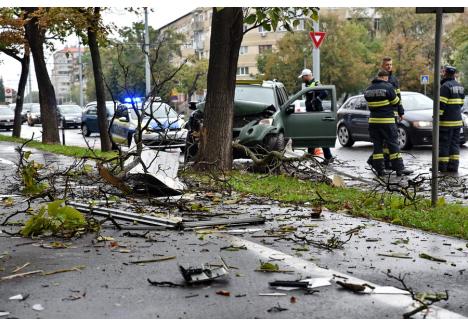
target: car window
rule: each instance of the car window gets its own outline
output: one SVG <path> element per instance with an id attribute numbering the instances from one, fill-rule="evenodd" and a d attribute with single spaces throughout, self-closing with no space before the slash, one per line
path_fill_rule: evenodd
<path id="1" fill-rule="evenodd" d="M 426 96 L 422 94 L 414 93 L 416 94 L 402 94 L 402 98 L 401 101 L 405 111 L 412 111 L 423 110 L 432 109 L 433 107 L 433 100 Z"/>
<path id="2" fill-rule="evenodd" d="M 62 105 L 58 106 L 60 113 L 65 114 L 81 113 L 81 109 L 79 106 L 75 105 Z"/>
<path id="3" fill-rule="evenodd" d="M 280 87 L 278 87 L 276 88 L 278 100 L 278 105 L 281 106 L 285 103 L 288 99 L 285 93 L 284 88 Z"/>
<path id="4" fill-rule="evenodd" d="M 160 102 L 156 102 L 149 105 L 145 108 L 145 111 L 146 115 L 151 116 L 157 119 L 173 119 L 177 118 L 177 114 L 168 104 Z"/>
<path id="5" fill-rule="evenodd" d="M 96 106 L 92 106 L 88 108 L 86 113 L 89 115 L 97 115 L 97 108 Z"/>
<path id="6" fill-rule="evenodd" d="M 235 90 L 235 100 L 258 102 L 268 104 L 275 104 L 275 100 L 274 93 L 273 89 L 268 87 L 254 86 L 237 86 Z"/>
<path id="7" fill-rule="evenodd" d="M 356 102 L 355 109 L 360 110 L 364 110 L 362 111 L 368 110 L 368 104 L 364 97 L 360 97 Z"/>
<path id="8" fill-rule="evenodd" d="M 355 104 L 356 100 L 356 98 L 352 98 L 350 99 L 344 104 L 343 108 L 348 109 L 354 109 Z"/>
<path id="9" fill-rule="evenodd" d="M 0 106 L 0 115 L 9 115 L 14 114 L 14 111 L 10 108 L 7 106 Z"/>

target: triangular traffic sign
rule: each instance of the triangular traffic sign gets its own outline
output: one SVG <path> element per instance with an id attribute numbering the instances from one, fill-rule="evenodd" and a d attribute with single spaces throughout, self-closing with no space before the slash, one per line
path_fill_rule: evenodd
<path id="1" fill-rule="evenodd" d="M 311 38 L 313 42 L 315 47 L 318 49 L 322 43 L 325 37 L 326 33 L 324 32 L 309 32 L 310 38 Z"/>

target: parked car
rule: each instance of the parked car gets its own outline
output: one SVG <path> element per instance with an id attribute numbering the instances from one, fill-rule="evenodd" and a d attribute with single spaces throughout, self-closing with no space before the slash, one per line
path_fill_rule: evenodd
<path id="1" fill-rule="evenodd" d="M 462 112 L 466 115 L 468 115 L 468 94 L 466 97 L 465 95 L 464 104 L 462 110 Z"/>
<path id="2" fill-rule="evenodd" d="M 8 131 L 12 128 L 13 128 L 14 122 L 14 111 L 7 105 L 0 105 L 0 128 L 5 129 Z"/>
<path id="3" fill-rule="evenodd" d="M 99 133 L 99 129 L 97 117 L 97 102 L 95 101 L 87 104 L 85 108 L 82 113 L 81 126 L 82 134 L 87 137 L 91 135 L 91 133 Z M 109 120 L 111 119 L 114 114 L 115 108 L 119 103 L 115 103 L 112 101 L 106 101 L 107 116 Z"/>
<path id="4" fill-rule="evenodd" d="M 181 148 L 185 147 L 186 132 L 184 118 L 167 104 L 162 102 L 154 102 L 146 104 L 143 112 L 138 105 L 134 108 L 131 104 L 122 104 L 116 109 L 114 118 L 110 129 L 114 142 L 131 146 L 132 138 L 138 127 L 138 119 L 137 112 L 141 113 L 142 140 L 143 144 L 149 147 L 158 149 L 169 148 Z"/>
<path id="5" fill-rule="evenodd" d="M 34 124 L 39 123 L 41 123 L 41 119 L 40 104 L 36 103 L 33 103 L 30 107 L 26 114 L 28 126 L 34 126 Z"/>
<path id="6" fill-rule="evenodd" d="M 57 117 L 59 120 L 59 126 L 62 128 L 66 128 L 70 126 L 77 128 L 81 126 L 82 118 L 82 109 L 80 106 L 72 104 L 68 104 L 64 105 L 58 105 Z"/>
<path id="7" fill-rule="evenodd" d="M 31 110 L 32 105 L 35 104 L 39 105 L 39 103 L 23 103 L 23 107 L 21 112 L 22 122 L 23 123 L 28 121 L 27 113 Z"/>
<path id="8" fill-rule="evenodd" d="M 421 93 L 401 91 L 402 103 L 405 110 L 404 120 L 398 123 L 398 128 L 399 144 L 401 149 L 409 149 L 414 145 L 432 145 L 432 132 L 433 100 Z M 368 130 L 368 119 L 370 114 L 367 103 L 363 95 L 358 95 L 350 98 L 344 103 L 338 111 L 337 118 L 337 134 L 340 144 L 345 147 L 351 147 L 355 141 L 370 141 Z M 461 145 L 467 141 L 468 125 L 468 117 L 464 115 L 464 125 L 460 140 Z"/>
<path id="9" fill-rule="evenodd" d="M 236 85 L 234 103 L 233 139 L 246 146 L 256 151 L 268 151 L 284 149 L 287 139 L 291 139 L 293 147 L 334 147 L 336 139 L 336 110 L 331 108 L 336 108 L 336 92 L 334 86 L 322 86 L 312 89 L 304 89 L 289 98 L 283 84 L 275 81 L 265 81 L 248 84 L 243 83 Z M 192 102 L 190 108 L 194 110 L 189 119 L 189 131 L 187 136 L 186 159 L 189 159 L 195 155 L 198 149 L 198 133 L 203 122 L 204 102 L 196 105 Z M 296 107 L 294 101 L 303 99 L 308 91 L 326 90 L 327 97 L 323 102 L 324 111 L 312 112 L 295 112 Z M 242 153 L 233 153 L 237 156 L 242 156 Z"/>

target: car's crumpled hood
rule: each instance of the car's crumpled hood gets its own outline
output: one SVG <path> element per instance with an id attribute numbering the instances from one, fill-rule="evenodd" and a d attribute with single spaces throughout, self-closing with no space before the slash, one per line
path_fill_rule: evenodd
<path id="1" fill-rule="evenodd" d="M 245 101 L 238 100 L 234 101 L 234 116 L 242 116 L 253 115 L 262 113 L 265 109 L 272 105 L 272 104 L 261 103 L 259 102 Z M 203 112 L 204 110 L 205 102 L 200 102 L 202 103 L 197 104 L 197 109 L 198 109 Z"/>

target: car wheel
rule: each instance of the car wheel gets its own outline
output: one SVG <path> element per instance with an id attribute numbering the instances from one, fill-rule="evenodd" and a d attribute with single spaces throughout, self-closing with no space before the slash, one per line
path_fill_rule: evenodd
<path id="1" fill-rule="evenodd" d="M 82 132 L 82 133 L 84 136 L 89 137 L 91 133 L 89 129 L 86 124 L 84 124 L 81 126 Z"/>
<path id="2" fill-rule="evenodd" d="M 264 140 L 266 150 L 270 152 L 273 151 L 280 151 L 284 150 L 285 146 L 285 140 L 284 135 L 283 133 L 280 133 L 276 134 L 268 134 L 265 138 L 265 142 Z"/>
<path id="3" fill-rule="evenodd" d="M 399 125 L 398 128 L 398 142 L 400 149 L 406 150 L 412 148 L 412 145 L 409 137 L 409 133 L 407 128 L 401 125 Z"/>
<path id="4" fill-rule="evenodd" d="M 345 124 L 341 124 L 338 128 L 337 134 L 340 144 L 344 147 L 352 147 L 355 141 L 352 138 L 351 134 Z"/>

